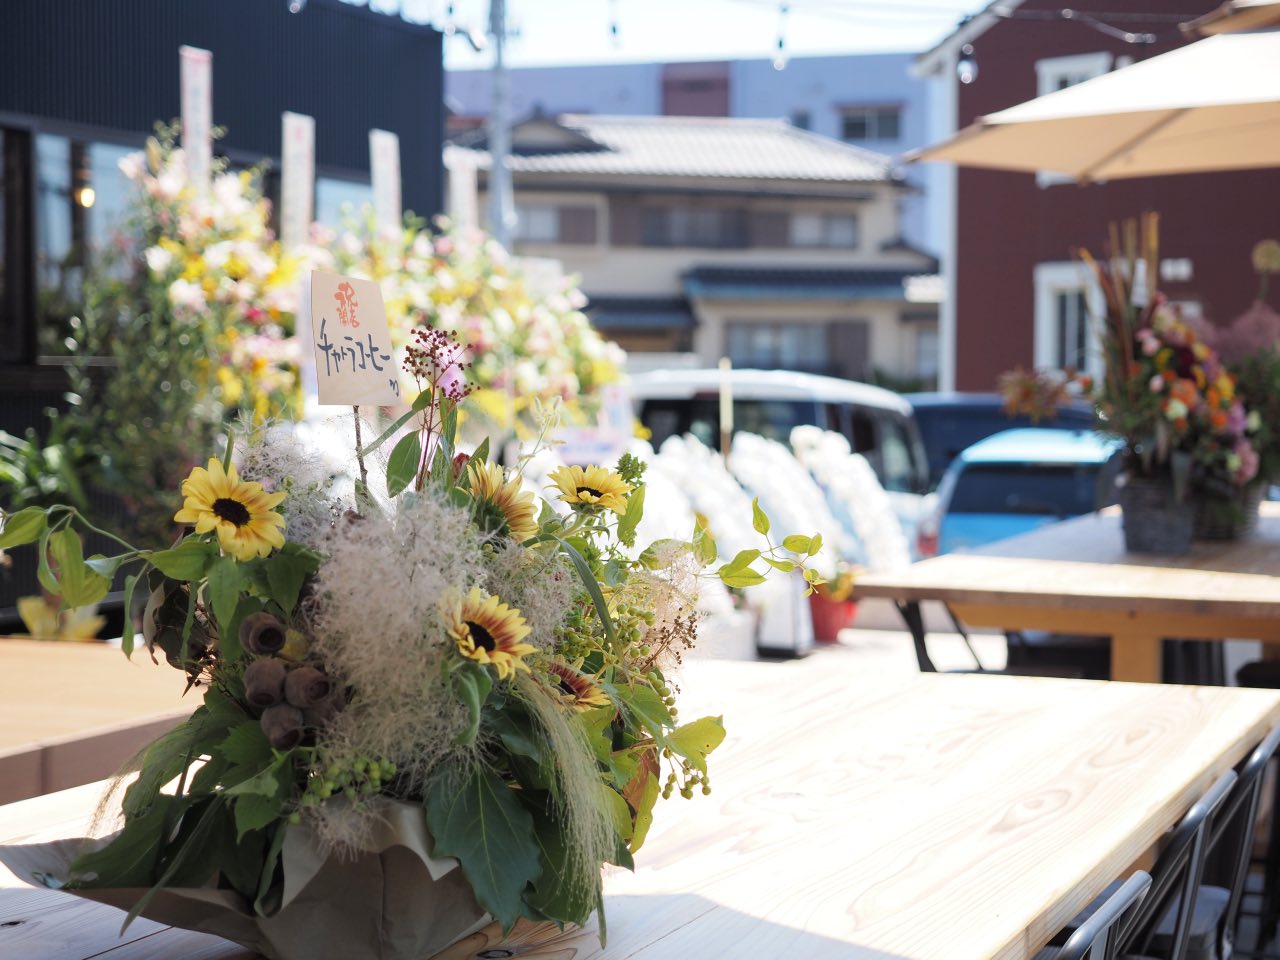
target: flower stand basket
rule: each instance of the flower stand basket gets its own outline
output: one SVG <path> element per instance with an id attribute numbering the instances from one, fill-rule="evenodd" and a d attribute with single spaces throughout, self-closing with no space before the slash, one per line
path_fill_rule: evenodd
<path id="1" fill-rule="evenodd" d="M 1194 539 L 1223 541 L 1240 539 L 1253 531 L 1257 526 L 1260 503 L 1263 498 L 1264 483 L 1251 483 L 1240 490 L 1234 499 L 1204 498 L 1197 502 L 1194 526 Z"/>
<path id="2" fill-rule="evenodd" d="M 1123 512 L 1123 527 L 1126 551 L 1170 555 L 1183 555 L 1191 549 L 1195 521 L 1195 506 L 1189 501 L 1176 498 L 1171 482 L 1130 476 L 1118 492 L 1118 500 Z"/>
<path id="3" fill-rule="evenodd" d="M 819 591 L 815 591 L 809 598 L 815 638 L 818 642 L 829 643 L 837 642 L 840 630 L 851 627 L 856 620 L 857 602 L 853 600 L 836 600 L 826 597 Z"/>

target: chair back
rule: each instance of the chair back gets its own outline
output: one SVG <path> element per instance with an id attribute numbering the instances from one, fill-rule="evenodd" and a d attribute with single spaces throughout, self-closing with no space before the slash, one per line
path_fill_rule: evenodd
<path id="1" fill-rule="evenodd" d="M 1224 916 L 1223 937 L 1233 939 L 1249 867 L 1265 769 L 1280 748 L 1280 727 L 1277 727 L 1260 743 L 1238 769 L 1238 779 L 1221 810 L 1213 819 L 1213 826 L 1209 836 L 1205 878 L 1229 890 L 1231 895 Z M 1224 957 L 1231 954 L 1231 946 L 1229 942 L 1222 945 Z"/>
<path id="2" fill-rule="evenodd" d="M 1185 960 L 1196 898 L 1202 878 L 1208 838 L 1221 808 L 1237 780 L 1236 771 L 1229 770 L 1196 802 L 1172 831 L 1151 872 L 1152 882 L 1150 892 L 1126 920 L 1116 935 L 1120 954 L 1149 954 L 1160 920 L 1176 904 L 1176 918 L 1168 960 Z"/>
<path id="3" fill-rule="evenodd" d="M 1151 875 L 1143 871 L 1137 871 L 1079 927 L 1075 931 L 1055 956 L 1054 960 L 1113 960 L 1118 956 L 1118 943 L 1117 930 L 1137 909 L 1147 895 L 1152 883 Z"/>

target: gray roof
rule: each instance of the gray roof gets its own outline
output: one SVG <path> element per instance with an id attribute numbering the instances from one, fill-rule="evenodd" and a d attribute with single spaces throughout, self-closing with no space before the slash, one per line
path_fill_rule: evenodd
<path id="1" fill-rule="evenodd" d="M 891 157 L 798 129 L 784 120 L 773 119 L 563 115 L 550 122 L 548 118 L 533 118 L 526 123 L 556 124 L 578 143 L 567 140 L 562 149 L 550 148 L 543 142 L 533 149 L 521 151 L 519 123 L 513 130 L 514 145 L 509 168 L 516 173 L 734 178 L 848 182 L 897 182 L 901 178 Z M 482 169 L 489 165 L 481 135 L 460 143 L 453 149 L 466 149 Z M 584 146 L 579 138 L 586 138 L 597 146 Z"/>

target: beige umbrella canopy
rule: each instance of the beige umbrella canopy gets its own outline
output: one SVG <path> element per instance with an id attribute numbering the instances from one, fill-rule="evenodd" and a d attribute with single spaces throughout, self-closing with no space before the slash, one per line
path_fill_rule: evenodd
<path id="1" fill-rule="evenodd" d="M 1280 31 L 1218 35 L 981 118 L 947 142 L 908 155 L 908 160 L 944 160 L 963 165 L 1022 171 L 1053 171 L 1088 181 L 1170 174 L 1280 166 Z"/>

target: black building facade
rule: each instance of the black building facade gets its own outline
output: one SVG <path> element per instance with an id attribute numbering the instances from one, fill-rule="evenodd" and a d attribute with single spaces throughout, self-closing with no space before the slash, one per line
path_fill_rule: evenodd
<path id="1" fill-rule="evenodd" d="M 15 432 L 40 420 L 40 412 L 66 388 L 57 360 L 59 335 L 43 318 L 61 310 L 69 275 L 106 242 L 126 203 L 126 182 L 116 166 L 121 157 L 141 147 L 157 121 L 170 122 L 180 114 L 179 47 L 186 44 L 213 52 L 212 121 L 227 131 L 213 148 L 236 166 L 280 159 L 282 110 L 307 114 L 315 118 L 316 218 L 335 225 L 340 203 L 371 198 L 368 130 L 378 128 L 395 132 L 400 140 L 403 207 L 428 217 L 439 211 L 442 203 L 443 77 L 441 34 L 434 29 L 333 0 L 309 0 L 296 15 L 287 0 L 0 0 L 0 377 L 0 428 Z M 277 202 L 278 180 L 268 175 L 264 190 Z"/>

